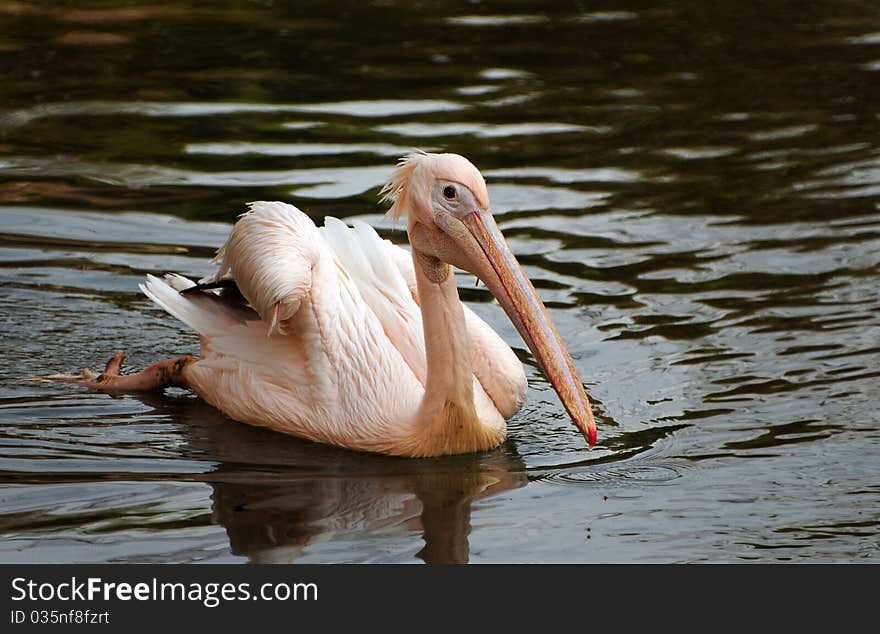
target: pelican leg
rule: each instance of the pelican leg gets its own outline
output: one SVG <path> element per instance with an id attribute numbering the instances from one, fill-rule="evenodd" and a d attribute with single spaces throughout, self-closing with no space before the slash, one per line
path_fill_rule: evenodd
<path id="1" fill-rule="evenodd" d="M 119 351 L 107 363 L 103 372 L 99 374 L 86 368 L 79 375 L 67 374 L 56 374 L 44 378 L 49 380 L 73 383 L 109 392 L 128 392 L 160 390 L 169 387 L 189 388 L 185 373 L 186 368 L 197 359 L 188 355 L 163 360 L 151 365 L 140 372 L 124 375 L 120 371 L 126 353 Z"/>

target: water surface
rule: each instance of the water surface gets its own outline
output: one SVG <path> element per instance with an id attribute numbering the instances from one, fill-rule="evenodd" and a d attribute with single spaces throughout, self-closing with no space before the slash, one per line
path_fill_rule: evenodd
<path id="1" fill-rule="evenodd" d="M 0 2 L 0 518 L 0 562 L 137 562 L 252 561 L 347 562 L 542 562 L 873 561 L 880 555 L 880 284 L 880 15 L 874 2 L 657 3 L 628 0 L 622 3 L 430 2 L 416 10 L 393 2 L 247 3 L 80 3 L 79 8 L 39 2 Z M 29 377 L 101 364 L 117 349 L 127 350 L 129 367 L 198 350 L 197 337 L 137 293 L 146 273 L 174 271 L 196 278 L 212 271 L 211 257 L 247 201 L 280 199 L 296 204 L 320 223 L 325 215 L 368 220 L 394 242 L 405 243 L 406 233 L 383 217 L 376 195 L 398 157 L 414 147 L 463 153 L 484 171 L 498 222 L 546 302 L 597 407 L 600 444 L 588 451 L 513 328 L 486 290 L 461 274 L 460 293 L 522 356 L 531 384 L 525 408 L 509 422 L 510 440 L 490 453 L 427 460 L 392 459 L 329 448 L 237 424 L 186 392 L 117 397 L 33 381 Z"/>

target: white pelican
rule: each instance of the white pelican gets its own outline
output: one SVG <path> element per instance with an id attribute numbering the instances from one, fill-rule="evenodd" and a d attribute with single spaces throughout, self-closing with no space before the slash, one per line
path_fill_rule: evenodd
<path id="1" fill-rule="evenodd" d="M 411 253 L 380 238 L 372 228 L 359 221 L 350 226 L 330 217 L 320 229 L 296 207 L 279 202 L 252 202 L 218 252 L 219 270 L 215 277 L 197 284 L 179 275 L 149 278 L 141 288 L 153 301 L 200 334 L 201 358 L 186 356 L 161 361 L 136 374 L 120 375 L 123 353 L 116 353 L 102 373 L 53 376 L 107 391 L 152 390 L 174 385 L 188 388 L 237 421 L 351 449 L 412 457 L 487 451 L 506 437 L 506 420 L 520 408 L 526 394 L 525 370 L 509 346 L 483 321 L 461 303 L 450 264 L 475 274 L 499 301 L 555 389 L 577 428 L 593 446 L 597 432 L 588 399 L 568 352 L 537 293 L 512 254 L 489 211 L 489 197 L 483 176 L 467 159 L 455 154 L 415 153 L 402 158 L 382 194 L 393 203 L 389 213 L 407 218 Z"/>

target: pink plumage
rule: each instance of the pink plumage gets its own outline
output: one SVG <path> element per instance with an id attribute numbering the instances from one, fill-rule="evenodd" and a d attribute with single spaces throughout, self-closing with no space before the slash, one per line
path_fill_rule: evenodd
<path id="1" fill-rule="evenodd" d="M 390 243 L 361 221 L 350 227 L 331 217 L 320 228 L 294 206 L 279 202 L 257 202 L 241 217 L 217 255 L 218 274 L 198 285 L 178 275 L 151 277 L 140 287 L 152 300 L 200 334 L 201 356 L 164 360 L 132 375 L 120 375 L 121 353 L 113 357 L 102 374 L 58 375 L 54 377 L 109 391 L 160 389 L 169 385 L 187 387 L 237 421 L 351 449 L 414 457 L 488 450 L 506 438 L 506 420 L 520 408 L 527 390 L 523 367 L 510 347 L 483 321 L 460 302 L 450 264 L 475 273 L 499 301 L 544 370 L 576 426 L 592 446 L 597 435 L 588 400 L 573 363 L 540 298 L 508 248 L 489 211 L 489 197 L 483 177 L 469 161 L 458 155 L 417 153 L 404 158 L 382 192 L 393 203 L 391 214 L 406 217 L 411 253 Z"/>

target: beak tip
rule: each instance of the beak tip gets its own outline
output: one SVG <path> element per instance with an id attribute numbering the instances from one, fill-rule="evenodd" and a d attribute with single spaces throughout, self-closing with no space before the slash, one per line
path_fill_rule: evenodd
<path id="1" fill-rule="evenodd" d="M 595 426 L 590 426 L 587 430 L 586 437 L 588 444 L 591 450 L 597 442 L 597 430 Z"/>

